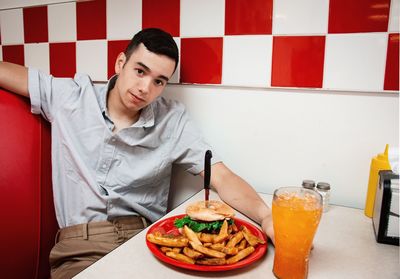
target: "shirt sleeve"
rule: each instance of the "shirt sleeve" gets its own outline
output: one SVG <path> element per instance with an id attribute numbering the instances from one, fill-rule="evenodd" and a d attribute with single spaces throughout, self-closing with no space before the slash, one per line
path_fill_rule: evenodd
<path id="1" fill-rule="evenodd" d="M 60 105 L 64 103 L 70 94 L 67 93 L 73 92 L 75 87 L 77 87 L 73 79 L 69 78 L 55 78 L 52 76 L 41 72 L 33 68 L 28 68 L 28 88 L 30 97 L 31 105 L 31 112 L 34 114 L 40 114 L 46 119 L 51 122 L 54 118 L 54 115 Z"/>
<path id="2" fill-rule="evenodd" d="M 200 132 L 196 127 L 194 121 L 190 117 L 187 111 L 183 107 L 183 111 L 178 120 L 175 134 L 176 138 L 175 147 L 175 152 L 177 152 L 178 156 L 174 163 L 183 166 L 185 170 L 195 175 L 198 174 L 204 170 L 204 160 L 205 154 L 207 150 L 211 150 L 212 153 L 211 164 L 214 164 L 222 161 L 220 157 L 207 142 L 204 138 Z"/>

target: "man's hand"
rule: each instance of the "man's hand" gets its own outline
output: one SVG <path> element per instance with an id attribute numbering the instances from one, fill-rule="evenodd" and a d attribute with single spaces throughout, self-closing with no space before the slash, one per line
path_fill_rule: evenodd
<path id="1" fill-rule="evenodd" d="M 272 215 L 270 214 L 262 220 L 261 224 L 262 230 L 266 233 L 268 237 L 272 242 L 273 245 L 275 245 L 275 239 L 273 226 Z"/>

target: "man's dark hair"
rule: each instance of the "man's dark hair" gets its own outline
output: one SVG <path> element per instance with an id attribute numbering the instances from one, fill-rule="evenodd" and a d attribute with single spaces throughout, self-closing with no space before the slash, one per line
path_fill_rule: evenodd
<path id="1" fill-rule="evenodd" d="M 132 54 L 141 43 L 150 51 L 154 53 L 167 56 L 175 61 L 175 67 L 174 71 L 176 70 L 179 60 L 179 52 L 176 43 L 170 34 L 160 29 L 156 28 L 148 28 L 142 30 L 135 35 L 130 42 L 125 51 L 126 60 L 127 62 Z"/>

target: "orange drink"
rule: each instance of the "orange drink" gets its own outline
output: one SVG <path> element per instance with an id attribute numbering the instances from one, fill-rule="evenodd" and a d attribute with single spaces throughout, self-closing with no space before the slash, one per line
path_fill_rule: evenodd
<path id="1" fill-rule="evenodd" d="M 317 229 L 322 213 L 322 198 L 320 194 L 315 191 L 306 189 L 299 187 L 283 187 L 275 190 L 273 198 L 272 207 L 273 224 L 275 236 L 275 251 L 273 271 L 274 275 L 280 279 L 303 279 L 307 278 L 308 272 L 308 261 L 313 239 Z"/>

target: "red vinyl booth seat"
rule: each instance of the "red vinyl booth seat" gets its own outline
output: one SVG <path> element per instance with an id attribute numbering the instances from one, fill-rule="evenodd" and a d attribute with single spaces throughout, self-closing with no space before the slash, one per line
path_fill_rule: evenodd
<path id="1" fill-rule="evenodd" d="M 0 178 L 1 200 L 0 207 L 1 221 L 0 240 L 1 244 L 0 265 L 1 278 L 33 279 L 50 278 L 48 258 L 49 253 L 54 244 L 54 238 L 58 228 L 56 220 L 53 202 L 51 178 L 51 153 L 50 126 L 41 116 L 31 114 L 29 99 L 16 95 L 0 89 Z"/>

